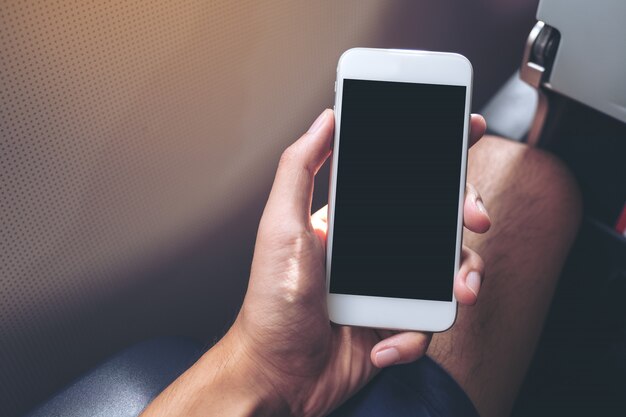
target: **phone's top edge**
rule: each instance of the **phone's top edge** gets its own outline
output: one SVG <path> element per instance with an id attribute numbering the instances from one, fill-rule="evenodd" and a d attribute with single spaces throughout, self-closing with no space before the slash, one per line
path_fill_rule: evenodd
<path id="1" fill-rule="evenodd" d="M 430 51 L 427 50 L 399 49 L 367 48 L 368 47 L 354 47 L 343 52 L 338 61 L 337 71 L 338 71 L 342 63 L 348 56 L 353 54 L 377 52 L 384 53 L 388 53 L 401 55 L 418 56 L 439 56 L 443 57 L 456 58 L 464 62 L 469 68 L 469 69 L 473 75 L 473 67 L 469 59 L 463 55 L 458 53 L 452 52 Z"/>

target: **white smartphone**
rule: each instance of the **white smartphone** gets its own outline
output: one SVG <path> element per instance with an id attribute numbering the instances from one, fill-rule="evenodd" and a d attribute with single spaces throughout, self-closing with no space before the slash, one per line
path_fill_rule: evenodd
<path id="1" fill-rule="evenodd" d="M 330 319 L 338 324 L 402 330 L 444 331 L 454 324 L 457 307 L 453 292 L 454 277 L 459 270 L 472 80 L 472 66 L 466 58 L 457 54 L 421 51 L 356 48 L 346 51 L 340 58 L 337 70 L 335 107 L 335 132 L 330 181 L 327 247 L 327 267 L 328 307 Z"/>

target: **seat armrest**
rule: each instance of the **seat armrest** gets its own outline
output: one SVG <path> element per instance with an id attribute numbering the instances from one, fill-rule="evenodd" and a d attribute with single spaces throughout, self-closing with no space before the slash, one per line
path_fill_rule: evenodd
<path id="1" fill-rule="evenodd" d="M 28 415 L 30 417 L 49 417 L 53 416 L 76 417 L 98 416 L 117 417 L 138 416 L 154 397 L 155 397 L 198 358 L 201 351 L 199 344 L 188 339 L 171 337 L 149 340 L 133 346 L 112 357 L 97 367 L 86 373 Z"/>

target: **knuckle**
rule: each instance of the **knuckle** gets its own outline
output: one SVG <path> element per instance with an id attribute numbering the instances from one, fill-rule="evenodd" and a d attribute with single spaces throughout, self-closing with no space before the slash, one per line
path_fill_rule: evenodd
<path id="1" fill-rule="evenodd" d="M 303 171 L 307 175 L 314 176 L 316 172 L 316 168 L 312 164 L 307 155 L 308 150 L 306 146 L 297 142 L 285 149 L 281 155 L 279 163 L 279 169 L 287 169 L 299 171 Z"/>
<path id="2" fill-rule="evenodd" d="M 470 265 L 474 268 L 476 268 L 482 270 L 484 267 L 484 261 L 483 261 L 481 256 L 476 252 L 470 249 L 468 249 L 468 260 Z"/>
<path id="3" fill-rule="evenodd" d="M 429 343 L 430 339 L 426 336 L 425 335 L 421 335 L 419 343 L 419 348 L 418 352 L 421 354 L 425 353 L 429 345 Z"/>
<path id="4" fill-rule="evenodd" d="M 409 360 L 413 361 L 419 358 L 425 354 L 429 345 L 429 338 L 423 334 L 417 333 L 413 341 L 412 348 L 410 351 L 410 356 Z"/>
<path id="5" fill-rule="evenodd" d="M 485 267 L 485 263 L 481 256 L 476 252 L 468 248 L 465 248 L 465 257 L 463 262 L 464 266 L 470 270 L 475 270 L 479 272 L 484 271 Z"/>
<path id="6" fill-rule="evenodd" d="M 480 271 L 484 271 L 485 269 L 485 263 L 482 258 L 477 254 L 475 255 L 476 259 L 475 264 L 476 262 L 476 268 Z"/>
<path id="7" fill-rule="evenodd" d="M 294 145 L 291 145 L 285 149 L 282 153 L 279 162 L 279 166 L 281 166 L 286 165 L 290 163 L 294 160 L 296 155 L 295 154 L 296 152 L 294 148 Z"/>
<path id="8" fill-rule="evenodd" d="M 470 190 L 469 193 L 472 194 L 475 199 L 482 199 L 481 196 L 480 192 L 473 184 L 469 183 L 467 185 L 468 190 Z"/>

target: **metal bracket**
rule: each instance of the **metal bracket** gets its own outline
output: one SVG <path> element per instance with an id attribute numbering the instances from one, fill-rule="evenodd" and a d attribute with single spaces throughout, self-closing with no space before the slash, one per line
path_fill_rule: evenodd
<path id="1" fill-rule="evenodd" d="M 545 70 L 543 67 L 531 61 L 531 57 L 534 43 L 542 29 L 544 28 L 545 23 L 539 20 L 532 29 L 527 39 L 520 71 L 520 77 L 521 79 L 535 88 L 539 89 Z"/>
<path id="2" fill-rule="evenodd" d="M 533 28 L 530 33 L 526 43 L 522 64 L 520 71 L 520 76 L 525 82 L 538 89 L 545 83 L 547 83 L 560 39 L 560 35 L 558 31 L 550 26 L 539 20 Z"/>
<path id="3" fill-rule="evenodd" d="M 538 21 L 531 31 L 528 37 L 525 48 L 522 63 L 520 70 L 520 78 L 527 83 L 536 89 L 538 93 L 538 100 L 536 112 L 526 141 L 533 146 L 537 143 L 543 127 L 548 107 L 547 97 L 542 90 L 544 86 L 549 86 L 549 78 L 552 65 L 558 46 L 560 39 L 560 35 L 557 30 L 547 25 L 542 21 Z"/>

